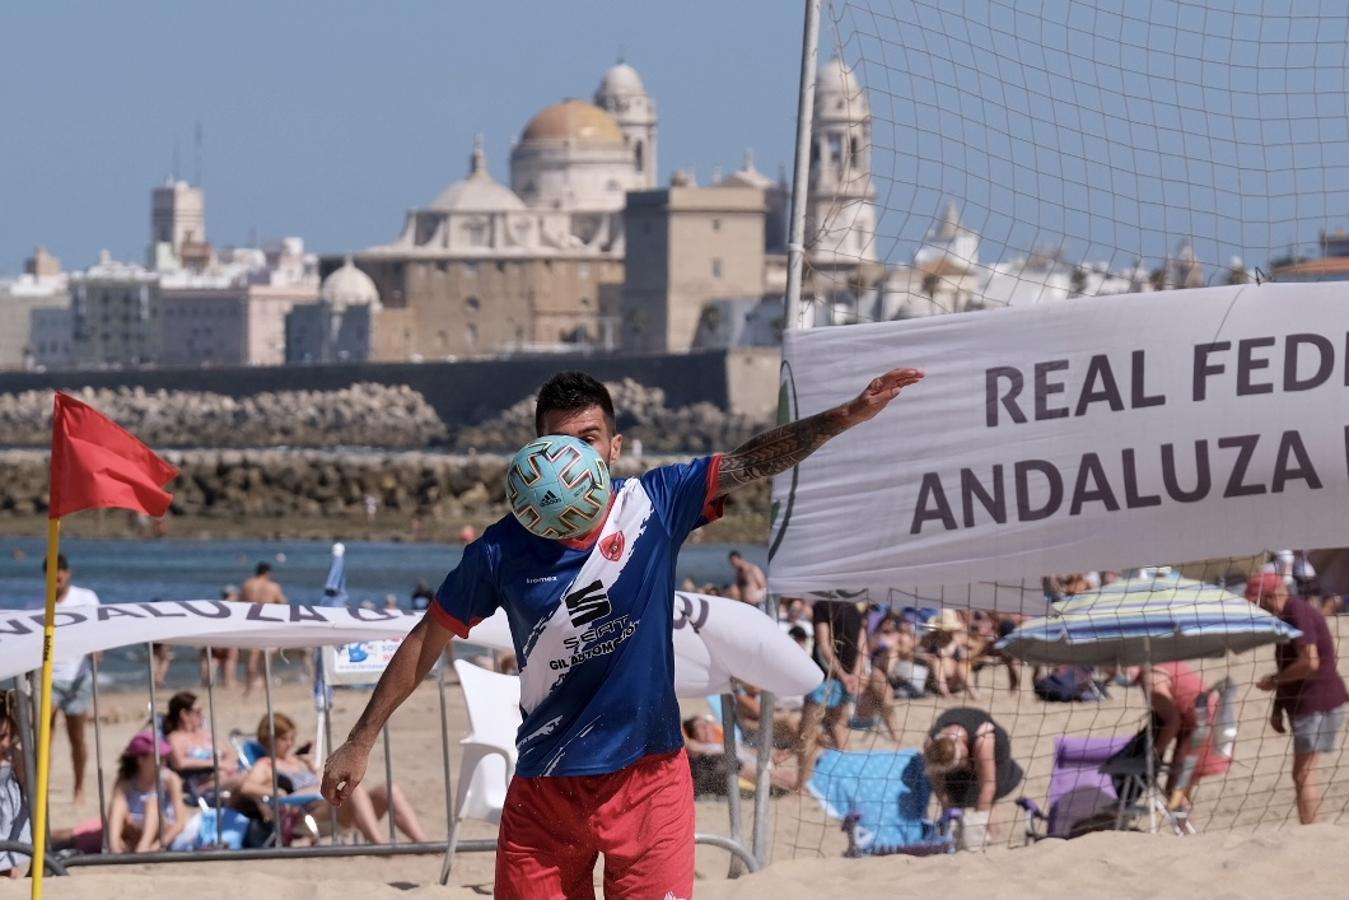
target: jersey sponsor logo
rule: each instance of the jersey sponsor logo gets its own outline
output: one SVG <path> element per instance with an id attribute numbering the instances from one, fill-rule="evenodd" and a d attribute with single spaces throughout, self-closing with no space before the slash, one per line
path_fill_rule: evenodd
<path id="1" fill-rule="evenodd" d="M 613 653 L 625 641 L 632 637 L 639 625 L 624 614 L 599 624 L 582 634 L 565 638 L 563 643 L 570 656 L 564 659 L 553 659 L 548 663 L 553 671 L 564 671 L 592 659 Z"/>
<path id="2" fill-rule="evenodd" d="M 621 558 L 625 544 L 623 533 L 619 531 L 602 540 L 600 544 L 600 552 L 607 559 L 611 561 L 617 561 Z"/>
<path id="3" fill-rule="evenodd" d="M 605 590 L 604 583 L 600 579 L 596 579 L 584 587 L 567 594 L 564 600 L 569 617 L 574 627 L 582 627 L 612 612 L 612 605 Z"/>
<path id="4" fill-rule="evenodd" d="M 543 575 L 545 576 L 529 577 L 525 579 L 526 584 L 531 585 L 548 582 L 555 582 L 558 580 L 558 576 L 554 575 Z"/>

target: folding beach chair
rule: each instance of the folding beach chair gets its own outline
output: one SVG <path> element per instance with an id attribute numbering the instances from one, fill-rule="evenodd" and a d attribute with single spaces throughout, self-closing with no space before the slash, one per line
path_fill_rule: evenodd
<path id="1" fill-rule="evenodd" d="M 934 823 L 927 815 L 932 793 L 920 750 L 866 752 L 825 750 L 818 760 L 808 788 L 829 816 L 840 820 L 848 838 L 847 857 L 894 854 L 927 855 L 955 852 L 956 846 L 954 828 L 958 826 L 958 813 L 946 815 Z"/>
<path id="2" fill-rule="evenodd" d="M 1047 809 L 1043 810 L 1034 800 L 1023 796 L 1016 803 L 1026 814 L 1025 842 L 1029 844 L 1047 837 L 1070 838 L 1093 831 L 1116 829 L 1119 825 L 1120 801 L 1113 778 L 1101 768 L 1131 742 L 1131 737 L 1078 737 L 1065 735 L 1057 739 Z"/>
<path id="3" fill-rule="evenodd" d="M 289 845 L 302 826 L 312 840 L 317 842 L 321 833 L 314 817 L 304 811 L 307 807 L 323 797 L 317 793 L 287 794 L 276 799 L 282 815 L 282 829 L 271 829 L 261 846 L 276 846 L 279 832 L 282 845 Z M 266 754 L 265 748 L 255 739 L 248 738 L 243 732 L 236 730 L 230 733 L 229 738 L 241 766 L 246 771 L 252 769 Z M 286 776 L 278 774 L 278 779 Z"/>

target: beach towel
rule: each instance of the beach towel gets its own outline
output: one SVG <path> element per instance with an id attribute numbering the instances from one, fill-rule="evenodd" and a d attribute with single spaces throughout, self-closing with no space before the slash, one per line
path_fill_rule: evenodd
<path id="1" fill-rule="evenodd" d="M 819 759 L 807 787 L 828 816 L 841 820 L 856 816 L 855 838 L 858 850 L 865 853 L 892 852 L 897 848 L 926 844 L 937 839 L 936 829 L 926 818 L 932 791 L 926 775 L 921 752 L 917 750 L 883 751 L 871 752 L 824 750 Z"/>

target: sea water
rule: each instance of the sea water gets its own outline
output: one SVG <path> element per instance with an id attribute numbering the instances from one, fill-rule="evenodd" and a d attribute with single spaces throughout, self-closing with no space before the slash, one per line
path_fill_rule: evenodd
<path id="1" fill-rule="evenodd" d="M 332 557 L 329 541 L 199 540 L 165 538 L 157 540 L 62 540 L 61 551 L 70 563 L 73 584 L 93 590 L 106 603 L 219 598 L 224 585 L 240 586 L 260 562 L 267 562 L 290 602 L 322 604 L 324 584 Z M 412 591 L 420 580 L 434 590 L 462 556 L 463 545 L 346 541 L 345 571 L 349 605 L 383 605 L 391 594 L 402 608 L 409 608 Z M 0 536 L 0 609 L 40 609 L 43 604 L 45 539 Z M 726 555 L 737 548 L 750 561 L 765 566 L 766 547 L 749 545 L 693 544 L 683 547 L 678 562 L 676 584 L 689 577 L 698 585 L 729 583 L 734 577 Z M 131 683 L 145 678 L 146 647 L 141 646 L 105 653 L 100 680 Z M 196 681 L 197 650 L 178 647 L 169 683 L 190 685 Z"/>

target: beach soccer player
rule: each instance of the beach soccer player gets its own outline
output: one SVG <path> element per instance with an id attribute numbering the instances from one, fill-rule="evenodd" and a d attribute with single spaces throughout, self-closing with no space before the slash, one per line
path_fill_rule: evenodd
<path id="1" fill-rule="evenodd" d="M 427 675 L 453 636 L 467 637 L 474 625 L 501 607 L 506 610 L 519 660 L 523 722 L 518 734 L 518 762 L 501 817 L 494 892 L 498 898 L 593 897 L 593 868 L 602 852 L 606 897 L 691 897 L 694 873 L 694 795 L 674 688 L 673 601 L 677 552 L 690 532 L 718 515 L 722 499 L 729 491 L 792 468 L 832 437 L 879 414 L 904 388 L 923 378 L 917 369 L 899 368 L 873 379 L 857 397 L 832 409 L 758 435 L 734 451 L 613 481 L 607 511 L 595 514 L 596 525 L 576 539 L 541 538 L 510 514 L 465 548 L 461 563 L 445 578 L 428 612 L 400 645 L 348 739 L 326 760 L 322 794 L 339 806 L 362 781 L 376 737 L 392 713 Z M 535 403 L 538 435 L 565 435 L 589 444 L 610 465 L 619 458 L 622 445 L 609 392 L 589 375 L 568 371 L 544 384 Z"/>

